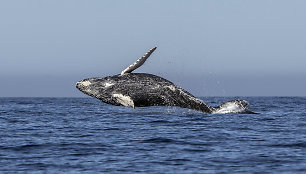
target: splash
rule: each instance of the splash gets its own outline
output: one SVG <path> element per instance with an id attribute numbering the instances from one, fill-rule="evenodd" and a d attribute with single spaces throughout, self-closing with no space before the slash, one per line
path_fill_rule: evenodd
<path id="1" fill-rule="evenodd" d="M 251 112 L 248 107 L 249 105 L 247 101 L 243 100 L 231 100 L 233 101 L 229 101 L 215 108 L 215 111 L 214 109 L 213 114 L 218 114 L 235 113 L 251 113 Z"/>

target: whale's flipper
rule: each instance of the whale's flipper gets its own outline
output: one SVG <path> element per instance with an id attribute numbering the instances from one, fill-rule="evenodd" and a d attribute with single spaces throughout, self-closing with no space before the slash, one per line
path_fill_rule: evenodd
<path id="1" fill-rule="evenodd" d="M 146 54 L 145 52 L 145 55 L 140 58 L 134 63 L 129 66 L 124 70 L 121 73 L 121 75 L 128 73 L 132 73 L 131 72 L 139 67 L 144 64 L 144 63 L 150 55 L 154 52 L 157 47 L 155 47 L 151 48 Z"/>
<path id="2" fill-rule="evenodd" d="M 132 100 L 130 96 L 126 96 L 121 94 L 113 94 L 112 97 L 119 103 L 124 106 L 129 107 L 133 107 L 131 108 L 135 109 L 134 101 Z"/>

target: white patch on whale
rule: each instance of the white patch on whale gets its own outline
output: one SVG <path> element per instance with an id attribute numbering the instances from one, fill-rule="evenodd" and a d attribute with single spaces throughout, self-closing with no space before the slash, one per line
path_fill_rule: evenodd
<path id="1" fill-rule="evenodd" d="M 172 86 L 165 86 L 168 88 L 172 91 L 174 92 L 176 90 L 174 86 L 170 85 Z"/>
<path id="2" fill-rule="evenodd" d="M 82 84 L 84 86 L 88 86 L 92 83 L 89 81 L 83 81 L 78 83 Z"/>
<path id="3" fill-rule="evenodd" d="M 104 85 L 104 87 L 107 87 L 105 88 L 115 85 L 113 83 L 106 82 Z"/>
<path id="4" fill-rule="evenodd" d="M 111 95 L 116 99 L 117 102 L 124 106 L 129 107 L 135 108 L 133 100 L 128 96 L 127 96 L 120 94 L 115 94 Z"/>

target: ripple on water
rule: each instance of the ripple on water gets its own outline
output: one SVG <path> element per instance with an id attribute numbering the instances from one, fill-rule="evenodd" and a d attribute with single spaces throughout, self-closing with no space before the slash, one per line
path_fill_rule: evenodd
<path id="1" fill-rule="evenodd" d="M 167 107 L 128 108 L 106 105 L 95 99 L 86 98 L 0 98 L 0 173 L 125 173 L 242 173 L 305 173 L 306 169 L 305 149 L 306 145 L 305 132 L 306 119 L 305 98 L 251 97 L 242 98 L 250 102 L 250 107 L 261 114 L 254 115 L 244 114 L 225 114 L 209 115 L 186 109 Z M 234 98 L 206 97 L 204 101 L 217 104 Z"/>

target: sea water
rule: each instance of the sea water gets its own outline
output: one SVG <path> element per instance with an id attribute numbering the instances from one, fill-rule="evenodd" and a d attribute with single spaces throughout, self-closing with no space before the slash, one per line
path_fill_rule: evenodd
<path id="1" fill-rule="evenodd" d="M 251 110 L 261 114 L 206 114 L 191 110 L 174 107 L 159 107 L 129 108 L 105 104 L 93 98 L 0 98 L 0 173 L 138 173 L 293 173 L 306 173 L 306 97 L 239 97 L 249 102 Z M 237 97 L 201 97 L 207 104 L 215 106 Z"/>

